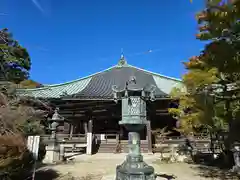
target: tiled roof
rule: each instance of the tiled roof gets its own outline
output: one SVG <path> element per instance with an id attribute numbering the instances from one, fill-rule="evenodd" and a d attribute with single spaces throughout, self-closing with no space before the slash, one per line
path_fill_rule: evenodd
<path id="1" fill-rule="evenodd" d="M 112 96 L 112 86 L 115 85 L 122 87 L 125 85 L 126 81 L 128 81 L 131 76 L 135 76 L 138 83 L 143 87 L 146 85 L 154 85 L 157 87 L 156 92 L 156 96 L 160 97 L 164 97 L 168 96 L 172 88 L 182 84 L 181 80 L 165 76 L 138 68 L 134 66 L 128 65 L 127 64 L 122 66 L 117 65 L 105 70 L 89 76 L 84 78 L 79 79 L 74 81 L 61 84 L 54 85 L 50 85 L 46 87 L 31 89 L 18 89 L 18 94 L 25 96 L 30 96 L 38 98 L 59 98 L 62 96 L 71 96 L 78 97 L 82 99 L 88 99 L 111 98 Z"/>
<path id="2" fill-rule="evenodd" d="M 28 89 L 18 89 L 17 91 L 19 95 L 23 96 L 27 96 L 39 98 L 58 98 L 63 95 L 67 94 L 69 95 L 82 91 L 87 85 L 90 82 L 91 78 L 92 77 L 87 77 L 89 78 L 86 78 L 70 82 L 61 84 L 54 85 L 50 85 L 45 87 L 40 88 Z"/>

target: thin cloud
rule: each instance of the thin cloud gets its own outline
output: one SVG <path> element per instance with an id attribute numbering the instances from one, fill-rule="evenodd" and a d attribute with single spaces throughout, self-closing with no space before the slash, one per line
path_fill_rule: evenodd
<path id="1" fill-rule="evenodd" d="M 43 13 L 45 13 L 44 9 L 42 7 L 38 1 L 39 0 L 31 0 L 32 2 L 38 10 L 39 10 Z"/>
<path id="2" fill-rule="evenodd" d="M 145 55 L 146 54 L 158 52 L 162 50 L 163 49 L 149 49 L 149 50 L 141 52 L 128 54 L 126 56 L 130 57 L 135 56 Z"/>

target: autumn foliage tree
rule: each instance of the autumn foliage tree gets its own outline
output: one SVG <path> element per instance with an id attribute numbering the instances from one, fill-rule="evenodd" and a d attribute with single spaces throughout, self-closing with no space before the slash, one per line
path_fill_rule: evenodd
<path id="1" fill-rule="evenodd" d="M 28 80 L 24 80 L 19 83 L 19 88 L 38 88 L 43 87 L 43 85 L 37 82 L 30 79 L 26 79 Z"/>
<path id="2" fill-rule="evenodd" d="M 185 87 L 185 91 L 181 91 L 178 89 L 173 89 L 173 96 L 179 99 L 179 109 L 169 109 L 171 113 L 180 119 L 181 128 L 183 132 L 187 133 L 195 131 L 203 126 L 212 131 L 224 130 L 229 130 L 232 126 L 233 123 L 237 122 L 240 117 L 239 115 L 240 85 L 240 46 L 239 42 L 240 34 L 240 25 L 239 21 L 240 15 L 240 0 L 223 1 L 221 0 L 208 0 L 205 9 L 198 13 L 196 16 L 199 26 L 199 32 L 196 36 L 197 39 L 201 41 L 207 41 L 203 51 L 198 56 L 194 56 L 184 63 L 185 68 L 189 71 L 183 76 L 183 82 Z"/>

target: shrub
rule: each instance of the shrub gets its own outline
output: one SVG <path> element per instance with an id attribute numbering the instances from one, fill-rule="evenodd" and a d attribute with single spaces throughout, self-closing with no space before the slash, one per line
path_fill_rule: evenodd
<path id="1" fill-rule="evenodd" d="M 27 172 L 30 172 L 32 168 L 34 163 L 32 154 L 28 151 L 25 138 L 23 136 L 15 134 L 16 135 L 8 135 L 0 136 L 0 178 L 1 180 L 14 179 L 19 179 L 19 175 L 23 174 Z"/>

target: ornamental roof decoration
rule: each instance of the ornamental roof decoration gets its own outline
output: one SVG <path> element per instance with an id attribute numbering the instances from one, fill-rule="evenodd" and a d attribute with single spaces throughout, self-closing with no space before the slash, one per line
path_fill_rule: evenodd
<path id="1" fill-rule="evenodd" d="M 118 63 L 119 68 L 120 67 L 128 65 L 127 64 L 127 62 L 124 56 L 123 51 L 120 58 L 120 59 Z"/>

